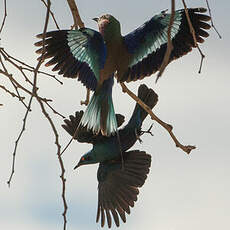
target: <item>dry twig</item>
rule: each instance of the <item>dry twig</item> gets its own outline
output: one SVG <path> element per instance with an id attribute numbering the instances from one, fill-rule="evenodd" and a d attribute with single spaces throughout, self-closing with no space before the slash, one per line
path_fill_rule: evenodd
<path id="1" fill-rule="evenodd" d="M 52 17 L 55 24 L 58 30 L 60 30 L 60 28 L 55 17 L 54 13 L 49 9 L 49 12 L 51 16 Z M 47 3 L 43 0 L 40 0 L 43 2 L 47 9 L 48 9 L 48 7 Z"/>
<path id="2" fill-rule="evenodd" d="M 201 56 L 201 60 L 200 65 L 198 72 L 199 73 L 201 73 L 202 65 L 203 65 L 203 61 L 205 57 L 205 56 L 201 50 L 197 42 L 196 35 L 195 36 L 195 31 L 191 22 L 188 11 L 186 4 L 184 0 L 182 0 L 184 7 L 187 20 L 189 25 L 190 31 L 190 32 L 192 35 L 194 42 L 195 46 L 198 50 Z"/>
<path id="3" fill-rule="evenodd" d="M 2 23 L 0 29 L 0 35 L 2 31 L 5 24 L 5 22 L 7 15 L 7 7 L 6 0 L 4 0 L 4 15 Z"/>
<path id="4" fill-rule="evenodd" d="M 73 17 L 74 23 L 73 27 L 76 28 L 83 28 L 84 26 L 84 24 L 81 19 L 77 6 L 74 0 L 67 0 L 69 7 L 71 11 Z"/>
<path id="5" fill-rule="evenodd" d="M 67 219 L 66 215 L 68 207 L 67 204 L 65 195 L 66 193 L 66 185 L 65 170 L 64 163 L 61 156 L 61 146 L 59 142 L 59 138 L 58 133 L 53 121 L 52 120 L 46 110 L 43 103 L 39 98 L 35 96 L 35 97 L 40 105 L 42 110 L 42 112 L 45 116 L 50 124 L 54 134 L 55 138 L 55 143 L 57 147 L 57 153 L 59 164 L 61 169 L 61 173 L 60 177 L 62 182 L 62 197 L 64 208 L 63 214 L 62 212 L 64 222 L 63 229 L 64 230 L 66 230 Z M 43 33 L 43 43 L 41 59 L 40 58 L 34 72 L 34 84 L 33 91 L 36 96 L 37 94 L 37 89 L 36 85 L 37 83 L 37 79 L 38 71 L 42 63 L 44 58 L 43 58 L 45 51 L 45 44 L 44 42 L 48 24 L 50 10 L 50 6 L 51 4 L 50 0 L 47 0 L 47 6 L 46 4 L 47 10 L 47 11 L 45 23 Z"/>
<path id="6" fill-rule="evenodd" d="M 167 131 L 173 140 L 177 148 L 178 147 L 182 149 L 182 150 L 188 154 L 194 149 L 197 147 L 189 145 L 186 146 L 181 144 L 178 140 L 174 134 L 172 130 L 173 130 L 173 126 L 164 122 L 154 114 L 150 108 L 133 93 L 128 89 L 124 83 L 121 83 L 122 90 L 125 94 L 126 93 L 136 101 L 142 108 L 146 110 L 146 111 L 151 117 L 154 120 L 167 130 Z"/>
<path id="7" fill-rule="evenodd" d="M 168 42 L 167 43 L 167 50 L 166 50 L 164 58 L 160 68 L 155 82 L 159 81 L 158 80 L 162 75 L 169 62 L 171 52 L 173 49 L 173 45 L 171 39 L 171 31 L 174 19 L 175 13 L 175 0 L 172 0 L 171 3 L 171 13 L 169 25 L 167 33 Z"/>
<path id="8" fill-rule="evenodd" d="M 206 0 L 207 7 L 209 12 L 210 18 L 211 16 L 211 25 L 214 29 L 218 35 L 221 40 L 222 37 L 216 28 L 213 22 L 213 20 L 211 12 L 211 8 L 210 8 L 208 0 Z"/>

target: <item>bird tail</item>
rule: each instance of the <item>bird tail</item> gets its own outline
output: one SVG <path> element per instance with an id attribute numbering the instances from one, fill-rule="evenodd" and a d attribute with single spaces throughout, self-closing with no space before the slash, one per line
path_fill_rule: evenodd
<path id="1" fill-rule="evenodd" d="M 112 97 L 112 88 L 114 79 L 112 75 L 108 80 L 104 81 L 102 86 L 100 88 L 96 90 L 91 99 L 81 120 L 80 125 L 85 126 L 90 130 L 97 134 L 101 131 L 102 135 L 107 136 L 109 136 L 117 131 L 117 122 L 113 104 Z"/>
<path id="2" fill-rule="evenodd" d="M 144 84 L 143 84 L 139 86 L 138 91 L 138 98 L 142 101 L 151 109 L 157 104 L 158 100 L 158 95 L 150 88 L 149 88 Z M 129 126 L 138 127 L 138 126 L 141 127 L 142 123 L 148 114 L 137 102 L 136 105 L 132 115 L 128 124 Z"/>

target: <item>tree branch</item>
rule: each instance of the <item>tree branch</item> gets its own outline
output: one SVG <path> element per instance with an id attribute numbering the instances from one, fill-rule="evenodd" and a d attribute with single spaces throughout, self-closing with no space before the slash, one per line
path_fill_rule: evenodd
<path id="1" fill-rule="evenodd" d="M 171 0 L 171 13 L 169 25 L 167 33 L 168 42 L 167 43 L 167 50 L 166 50 L 164 58 L 160 68 L 155 82 L 159 81 L 158 80 L 162 75 L 169 62 L 171 52 L 173 49 L 173 45 L 171 39 L 171 31 L 174 19 L 175 13 L 175 0 Z"/>
<path id="2" fill-rule="evenodd" d="M 7 15 L 7 7 L 6 0 L 4 0 L 4 15 L 2 23 L 0 29 L 0 35 L 2 31 L 5 24 L 5 22 Z"/>
<path id="3" fill-rule="evenodd" d="M 184 7 L 186 16 L 190 30 L 190 32 L 192 35 L 194 42 L 195 46 L 198 50 L 201 56 L 200 66 L 198 72 L 199 73 L 201 73 L 203 62 L 203 61 L 205 57 L 205 56 L 201 50 L 197 42 L 196 35 L 195 36 L 195 31 L 191 22 L 188 11 L 186 4 L 184 0 L 182 0 Z"/>
<path id="4" fill-rule="evenodd" d="M 222 37 L 216 28 L 213 22 L 213 20 L 211 12 L 211 8 L 210 8 L 208 0 L 206 0 L 207 7 L 209 12 L 209 14 L 211 18 L 211 25 L 214 29 L 221 40 Z"/>
<path id="5" fill-rule="evenodd" d="M 73 17 L 74 23 L 73 27 L 75 28 L 79 28 L 77 27 L 81 28 L 85 27 L 84 24 L 81 19 L 77 6 L 74 0 L 67 0 L 69 7 L 71 11 Z"/>
<path id="6" fill-rule="evenodd" d="M 173 140 L 177 148 L 178 147 L 182 149 L 182 150 L 188 154 L 194 149 L 197 147 L 189 145 L 186 146 L 181 144 L 178 140 L 174 134 L 172 130 L 173 130 L 173 126 L 169 124 L 166 123 L 156 116 L 148 106 L 142 101 L 133 93 L 128 89 L 124 83 L 121 83 L 122 90 L 125 94 L 126 93 L 136 101 L 151 117 L 153 121 L 154 120 L 158 123 L 164 128 L 165 128 Z"/>

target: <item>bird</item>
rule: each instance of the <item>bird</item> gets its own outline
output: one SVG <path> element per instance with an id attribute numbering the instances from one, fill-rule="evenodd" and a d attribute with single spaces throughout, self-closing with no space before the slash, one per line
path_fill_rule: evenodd
<path id="1" fill-rule="evenodd" d="M 95 135 L 92 130 L 89 130 L 85 127 L 78 128 L 81 119 L 84 113 L 82 110 L 75 113 L 75 115 L 70 115 L 69 118 L 64 120 L 63 128 L 80 143 L 89 143 L 93 145 L 93 149 L 82 155 L 78 163 L 74 168 L 75 169 L 83 165 L 99 163 L 99 167 L 97 172 L 98 186 L 98 204 L 96 222 L 98 222 L 101 218 L 101 227 L 105 226 L 106 218 L 109 229 L 112 225 L 112 216 L 117 227 L 120 225 L 120 219 L 124 222 L 126 222 L 126 213 L 130 214 L 130 207 L 134 207 L 134 202 L 137 201 L 137 195 L 140 193 L 138 188 L 144 185 L 151 163 L 151 156 L 144 151 L 136 150 L 127 151 L 132 147 L 142 134 L 150 131 L 142 131 L 141 129 L 142 123 L 148 114 L 140 105 L 136 104 L 134 110 L 130 119 L 126 125 L 118 130 L 120 141 L 116 136 L 104 136 L 101 134 Z M 158 100 L 158 95 L 152 90 L 143 84 L 139 86 L 138 93 L 139 98 L 145 102 L 151 109 L 155 106 Z M 122 125 L 124 121 L 124 116 L 119 114 L 117 116 L 118 122 L 118 126 Z M 121 158 L 120 149 L 123 153 Z M 76 130 L 77 128 L 77 135 L 74 135 Z"/>
<path id="2" fill-rule="evenodd" d="M 47 66 L 55 65 L 52 70 L 68 78 L 76 78 L 85 85 L 87 89 L 94 91 L 92 96 L 80 123 L 90 129 L 95 133 L 101 133 L 106 136 L 114 135 L 117 131 L 117 126 L 115 113 L 112 98 L 112 89 L 114 82 L 114 76 L 120 82 L 127 82 L 139 80 L 151 75 L 159 70 L 162 63 L 167 46 L 168 39 L 167 34 L 171 14 L 164 11 L 156 15 L 133 31 L 124 36 L 121 33 L 121 24 L 115 17 L 109 14 L 105 14 L 98 18 L 92 18 L 97 22 L 99 31 L 88 28 L 84 28 L 72 30 L 60 30 L 47 32 L 43 40 L 43 33 L 36 36 L 42 40 L 35 43 L 35 46 L 41 47 L 35 53 L 42 54 L 39 58 L 47 59 L 52 58 L 44 65 Z M 168 62 L 170 62 L 183 56 L 190 52 L 196 45 L 190 30 L 184 9 L 180 9 L 175 11 L 174 21 L 171 30 L 171 37 L 173 48 Z M 205 38 L 209 36 L 207 31 L 211 27 L 208 22 L 211 18 L 205 14 L 207 8 L 187 8 L 191 23 L 194 29 L 196 39 L 198 43 L 203 43 Z"/>

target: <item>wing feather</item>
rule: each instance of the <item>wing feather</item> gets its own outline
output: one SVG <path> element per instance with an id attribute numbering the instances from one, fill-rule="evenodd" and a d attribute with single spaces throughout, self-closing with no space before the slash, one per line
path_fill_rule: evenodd
<path id="1" fill-rule="evenodd" d="M 106 56 L 106 47 L 103 39 L 100 33 L 91 29 L 84 28 L 79 30 L 63 30 L 47 32 L 44 42 L 44 55 L 41 57 L 45 59 L 52 58 L 45 64 L 46 66 L 55 65 L 52 71 L 59 71 L 58 74 L 63 75 L 69 78 L 78 78 L 88 89 L 95 90 L 97 86 L 97 82 L 100 77 L 100 70 L 104 67 Z M 43 41 L 39 41 L 35 43 L 35 46 L 41 47 L 43 45 Z M 43 46 L 35 52 L 42 55 L 43 50 Z M 36 37 L 42 38 L 42 33 Z M 40 60 L 41 56 L 37 59 Z"/>
<path id="2" fill-rule="evenodd" d="M 129 67 L 118 76 L 118 81 L 122 82 L 126 81 L 128 82 L 142 79 L 158 71 L 162 63 L 167 46 L 168 37 L 167 36 L 168 27 L 171 15 L 164 12 L 155 16 L 140 27 L 125 36 L 124 37 L 124 42 L 130 56 Z M 171 34 L 172 43 L 174 48 L 170 57 L 170 62 L 190 52 L 195 45 L 188 24 L 184 9 L 176 11 L 172 27 Z M 203 43 L 205 38 L 206 38 L 210 35 L 205 31 L 211 28 L 207 22 L 210 20 L 210 17 L 203 14 L 207 10 L 204 8 L 190 8 L 188 10 L 191 21 L 195 31 L 196 38 L 199 43 Z"/>
<path id="3" fill-rule="evenodd" d="M 125 157 L 124 162 L 124 169 L 122 169 L 120 161 L 112 162 L 105 162 L 100 164 L 98 171 L 98 179 L 99 183 L 98 188 L 98 202 L 97 221 L 99 220 L 99 216 L 105 211 L 108 225 L 109 229 L 112 225 L 110 212 L 117 227 L 120 225 L 119 216 L 123 222 L 126 222 L 126 218 L 125 213 L 130 213 L 130 207 L 134 207 L 134 202 L 137 201 L 137 197 L 139 193 L 139 189 L 144 183 L 147 177 L 151 163 L 151 156 L 142 151 L 134 150 L 135 151 L 126 152 L 124 153 Z M 105 219 L 101 218 L 101 226 L 104 226 Z"/>

